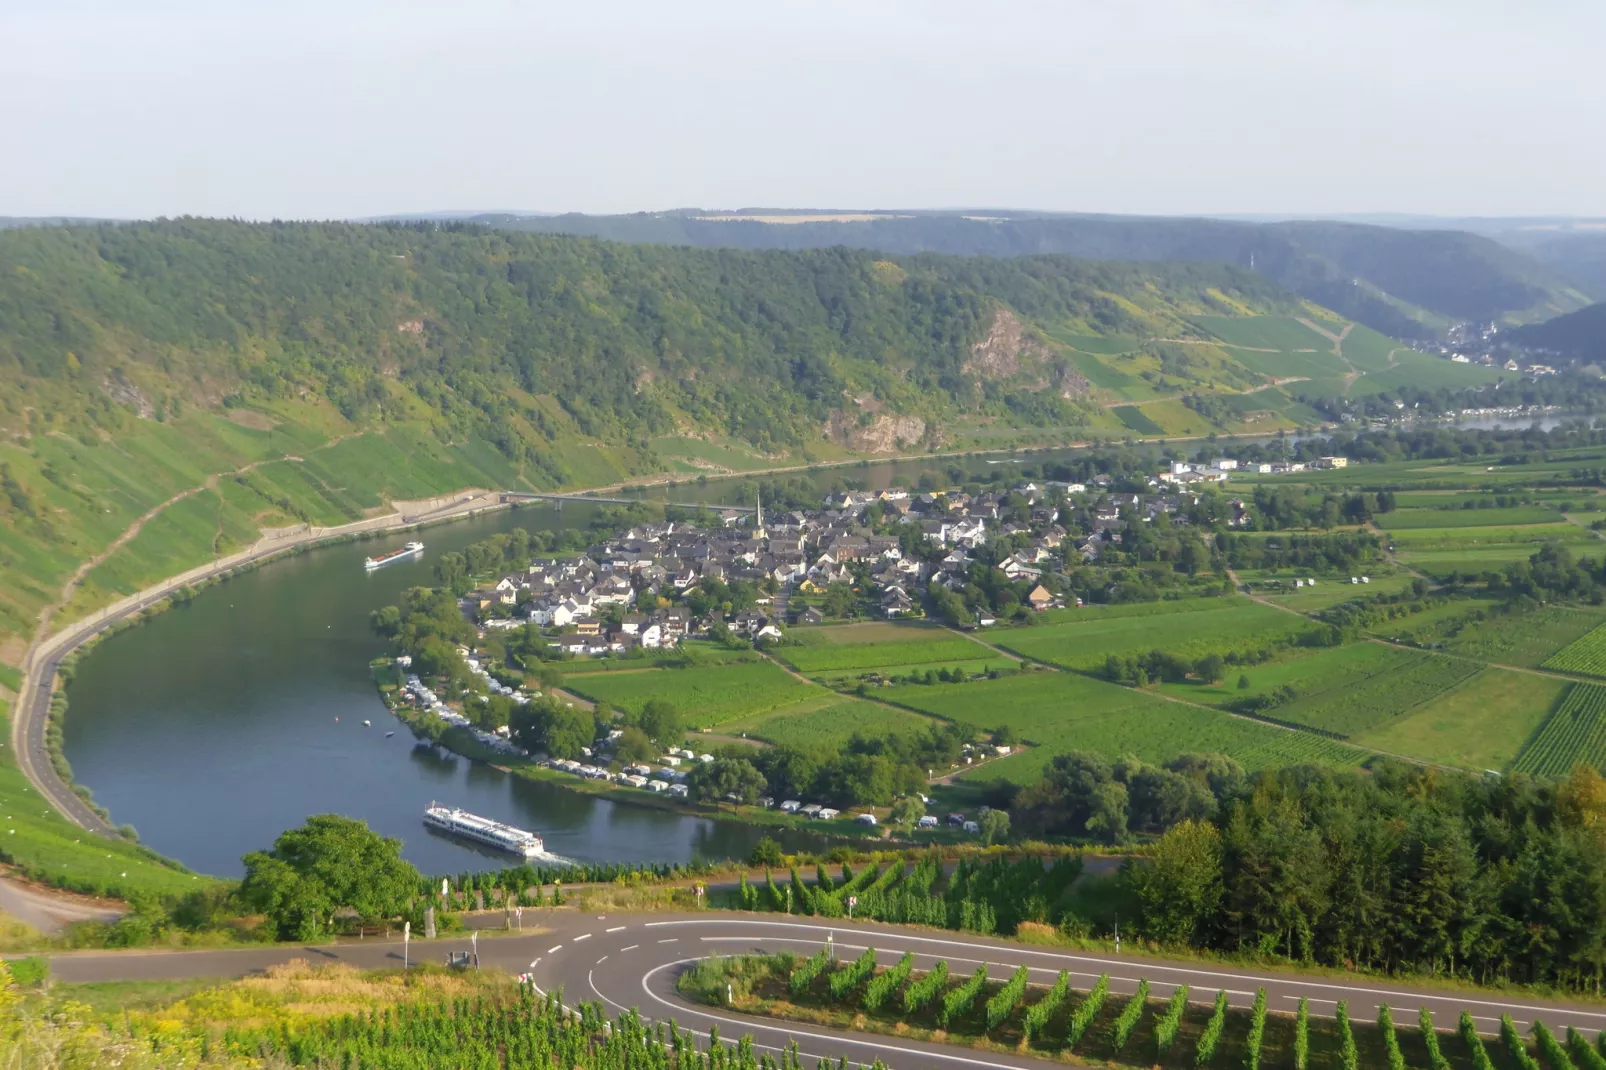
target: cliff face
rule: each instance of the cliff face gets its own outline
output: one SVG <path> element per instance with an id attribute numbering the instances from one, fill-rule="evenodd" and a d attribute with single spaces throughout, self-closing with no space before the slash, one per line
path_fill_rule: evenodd
<path id="1" fill-rule="evenodd" d="M 925 419 L 913 416 L 866 412 L 856 419 L 839 409 L 832 412 L 825 428 L 826 437 L 855 451 L 873 453 L 893 452 L 916 444 L 926 437 L 929 425 Z"/>
<path id="2" fill-rule="evenodd" d="M 1057 354 L 1009 308 L 999 307 L 985 337 L 972 346 L 970 355 L 962 366 L 963 373 L 981 380 L 1014 380 L 1034 391 L 1053 390 L 1062 398 L 1069 400 L 1089 394 L 1092 388 L 1088 380 L 1062 357 Z"/>

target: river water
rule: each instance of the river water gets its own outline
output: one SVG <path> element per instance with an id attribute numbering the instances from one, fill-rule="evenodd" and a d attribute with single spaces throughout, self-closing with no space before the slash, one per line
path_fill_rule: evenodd
<path id="1" fill-rule="evenodd" d="M 63 742 L 76 776 L 119 823 L 132 823 L 149 846 L 203 873 L 238 875 L 243 853 L 269 847 L 278 833 L 319 812 L 345 813 L 404 841 L 404 855 L 427 873 L 486 868 L 503 860 L 423 830 L 419 815 L 436 800 L 538 831 L 557 856 L 584 861 L 674 861 L 745 856 L 763 833 L 753 827 L 622 804 L 507 775 L 483 765 L 414 748 L 411 736 L 378 699 L 367 665 L 385 649 L 366 624 L 371 609 L 396 602 L 404 589 L 430 582 L 433 557 L 514 526 L 539 531 L 588 521 L 596 506 L 569 503 L 562 511 L 540 504 L 427 529 L 424 556 L 366 573 L 363 558 L 401 545 L 409 534 L 328 547 L 283 559 L 202 592 L 193 602 L 103 641 L 81 661 L 71 689 Z M 877 463 L 809 473 L 821 491 L 842 480 L 876 489 L 957 466 L 980 476 L 1003 464 L 1039 464 L 1078 452 L 1059 451 Z M 740 477 L 649 491 L 683 501 L 730 502 L 745 494 Z M 818 846 L 818 838 L 793 832 L 777 837 L 790 846 Z"/>

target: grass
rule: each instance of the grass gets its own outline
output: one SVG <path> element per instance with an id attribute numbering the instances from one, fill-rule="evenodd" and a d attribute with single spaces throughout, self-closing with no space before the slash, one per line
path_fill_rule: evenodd
<path id="1" fill-rule="evenodd" d="M 889 622 L 803 630 L 793 633 L 799 644 L 782 648 L 776 655 L 799 671 L 808 674 L 834 671 L 884 669 L 942 663 L 947 664 L 984 658 L 989 653 L 985 647 L 946 629 L 931 625 L 893 623 Z"/>
<path id="2" fill-rule="evenodd" d="M 1423 529 L 1441 529 L 1519 525 L 1554 524 L 1561 518 L 1557 511 L 1537 506 L 1520 506 L 1508 508 L 1461 508 L 1445 509 L 1421 508 L 1401 509 L 1378 516 L 1375 521 L 1378 526 L 1389 532 L 1413 531 Z"/>
<path id="3" fill-rule="evenodd" d="M 1502 771 L 1512 766 L 1525 744 L 1559 705 L 1572 686 L 1568 682 L 1538 675 L 1491 668 L 1475 674 L 1396 719 L 1357 737 L 1356 742 L 1368 747 L 1470 769 Z"/>
<path id="4" fill-rule="evenodd" d="M 604 673 L 565 677 L 565 687 L 593 701 L 606 701 L 629 712 L 638 712 L 647 701 L 661 698 L 674 706 L 693 727 L 718 727 L 736 719 L 769 712 L 824 692 L 798 680 L 770 661 L 759 661 L 720 666 L 671 669 L 653 669 L 636 673 Z"/>
<path id="5" fill-rule="evenodd" d="M 1283 351 L 1313 350 L 1318 353 L 1331 354 L 1333 342 L 1291 317 L 1267 316 L 1237 317 L 1211 316 L 1194 316 L 1192 321 L 1230 346 Z"/>
<path id="6" fill-rule="evenodd" d="M 1351 584 L 1348 576 L 1324 578 L 1319 577 L 1315 587 L 1293 588 L 1294 578 L 1311 578 L 1307 571 L 1249 573 L 1240 570 L 1239 578 L 1249 584 L 1256 595 L 1302 613 L 1312 613 L 1355 599 L 1380 594 L 1396 593 L 1407 588 L 1416 577 L 1404 572 L 1390 574 L 1368 573 L 1370 582 L 1366 584 Z M 1285 584 L 1280 588 L 1268 588 L 1262 584 L 1275 579 Z"/>
<path id="7" fill-rule="evenodd" d="M 1552 523 L 1537 523 L 1514 526 L 1443 526 L 1397 531 L 1391 539 L 1400 552 L 1440 549 L 1470 548 L 1515 543 L 1525 544 L 1525 552 L 1529 555 L 1538 549 L 1532 544 L 1545 542 L 1582 543 L 1593 541 L 1593 533 L 1563 520 Z"/>
<path id="8" fill-rule="evenodd" d="M 1419 659 L 1420 655 L 1375 643 L 1359 642 L 1337 647 L 1295 650 L 1274 661 L 1251 666 L 1229 667 L 1223 680 L 1215 684 L 1186 683 L 1160 685 L 1163 692 L 1190 701 L 1221 706 L 1240 699 L 1266 695 L 1281 687 L 1291 687 L 1302 696 L 1317 696 L 1340 693 L 1382 673 L 1386 673 Z M 1240 678 L 1248 678 L 1250 687 L 1240 690 L 1237 686 Z"/>
<path id="9" fill-rule="evenodd" d="M 1495 613 L 1466 622 L 1445 644 L 1446 650 L 1482 660 L 1521 667 L 1539 667 L 1565 647 L 1576 641 L 1606 620 L 1606 610 L 1583 607 L 1544 606 L 1525 613 Z"/>
<path id="10" fill-rule="evenodd" d="M 1158 648 L 1189 658 L 1209 653 L 1270 646 L 1312 627 L 1293 615 L 1240 597 L 1169 603 L 1175 610 L 1156 619 L 1148 616 L 1100 618 L 1000 632 L 994 637 L 995 645 L 1023 656 L 1072 669 L 1091 670 L 1102 668 L 1108 656 L 1146 652 Z"/>
<path id="11" fill-rule="evenodd" d="M 794 706 L 724 724 L 721 732 L 727 735 L 739 733 L 770 742 L 814 749 L 839 747 L 857 733 L 870 738 L 881 738 L 924 730 L 933 724 L 931 719 L 920 714 L 858 699 L 834 700 L 811 699 Z"/>

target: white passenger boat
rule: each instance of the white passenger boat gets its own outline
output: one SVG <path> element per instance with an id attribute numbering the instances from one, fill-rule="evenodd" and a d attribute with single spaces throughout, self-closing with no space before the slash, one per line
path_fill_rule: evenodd
<path id="1" fill-rule="evenodd" d="M 481 845 L 512 853 L 528 859 L 544 854 L 544 843 L 540 837 L 530 832 L 458 809 L 432 804 L 425 812 L 423 820 L 427 826 Z"/>

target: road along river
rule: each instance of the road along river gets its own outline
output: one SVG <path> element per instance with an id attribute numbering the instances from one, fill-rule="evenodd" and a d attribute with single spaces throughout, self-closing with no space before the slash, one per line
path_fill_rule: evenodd
<path id="1" fill-rule="evenodd" d="M 1165 999 L 1181 984 L 1191 986 L 1190 1000 L 1208 1006 L 1223 988 L 1234 1006 L 1251 1007 L 1257 988 L 1266 988 L 1271 1011 L 1292 1014 L 1301 996 L 1309 1000 L 1312 1015 L 1331 1017 L 1338 1000 L 1345 1000 L 1355 1021 L 1374 1020 L 1382 1003 L 1401 1014 L 1426 1005 L 1441 1028 L 1453 1028 L 1463 1009 L 1471 1013 L 1483 1033 L 1496 1034 L 1502 1014 L 1509 1014 L 1524 1034 L 1536 1018 L 1558 1033 L 1570 1025 L 1591 1036 L 1606 1026 L 1606 1006 L 1526 998 L 1522 994 L 1458 992 L 1364 978 L 1350 979 L 1144 957 L 1060 950 L 971 935 L 864 923 L 732 913 L 597 915 L 568 910 L 524 911 L 523 925 L 545 929 L 537 936 L 487 937 L 478 941 L 481 964 L 529 975 L 542 991 L 561 991 L 566 1003 L 600 1001 L 611 1015 L 635 1007 L 650 1020 L 672 1020 L 705 1036 L 712 1026 L 728 1041 L 749 1033 L 761 1050 L 777 1051 L 795 1040 L 806 1057 L 869 1063 L 878 1058 L 896 1070 L 937 1066 L 1027 1067 L 1044 1065 L 1039 1059 L 768 1020 L 686 1002 L 673 989 L 681 969 L 702 958 L 788 950 L 811 955 L 829 942 L 845 960 L 872 946 L 883 965 L 892 965 L 905 951 L 913 953 L 916 970 L 945 958 L 955 974 L 967 974 L 983 963 L 998 981 L 1027 965 L 1033 984 L 1049 985 L 1060 970 L 1069 971 L 1073 987 L 1085 991 L 1101 973 L 1109 973 L 1112 994 L 1130 994 L 1145 977 L 1155 999 Z M 183 952 L 90 952 L 55 955 L 50 963 L 53 977 L 68 982 L 239 976 L 298 958 L 368 967 L 401 966 L 401 944 L 378 942 L 334 946 Z M 468 937 L 412 944 L 411 962 L 442 961 L 448 952 L 469 949 Z"/>

